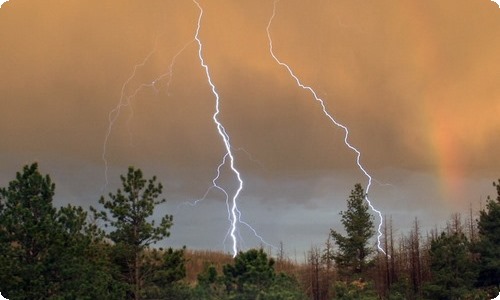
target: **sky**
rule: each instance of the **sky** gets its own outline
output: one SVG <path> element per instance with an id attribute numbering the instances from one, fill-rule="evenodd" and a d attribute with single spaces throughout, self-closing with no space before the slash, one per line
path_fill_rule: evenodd
<path id="1" fill-rule="evenodd" d="M 165 246 L 231 251 L 226 234 L 229 224 L 224 194 L 210 186 L 226 150 L 214 124 L 215 98 L 199 60 L 195 32 L 200 11 L 193 1 L 108 1 L 14 0 L 3 3 L 0 13 L 0 186 L 6 186 L 25 165 L 37 161 L 42 172 L 49 174 L 56 184 L 56 205 L 97 206 L 99 197 L 120 188 L 119 176 L 131 165 L 142 169 L 146 177 L 158 176 L 168 203 L 159 207 L 154 217 L 173 213 L 174 225 Z M 393 221 L 399 233 L 404 234 L 416 217 L 425 229 L 443 226 L 452 213 L 478 209 L 494 191 L 491 183 L 500 177 L 500 57 L 500 8 L 491 1 L 452 0 L 434 1 L 282 0 L 276 4 L 276 14 L 270 27 L 274 53 L 292 68 L 303 83 L 314 89 L 336 120 L 349 128 L 349 142 L 361 152 L 361 163 L 373 178 L 369 196 L 374 206 Z M 289 256 L 325 242 L 330 228 L 341 230 L 339 211 L 346 210 L 346 199 L 357 182 L 367 188 L 367 177 L 357 168 L 355 153 L 344 144 L 344 131 L 330 122 L 310 93 L 298 87 L 285 68 L 272 59 L 266 29 L 273 11 L 273 0 L 241 1 L 199 1 L 204 12 L 199 34 L 203 47 L 203 56 L 220 97 L 220 119 L 230 137 L 238 170 L 245 184 L 238 200 L 243 222 L 249 223 L 268 244 L 277 245 L 282 242 Z M 244 224 L 240 224 L 241 250 L 263 244 Z M 219 182 L 232 193 L 236 192 L 237 183 L 226 165 Z M 207 195 L 194 207 L 186 204 Z"/>

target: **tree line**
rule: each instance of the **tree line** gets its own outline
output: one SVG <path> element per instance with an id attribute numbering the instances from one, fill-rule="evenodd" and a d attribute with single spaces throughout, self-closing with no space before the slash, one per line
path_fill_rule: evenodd
<path id="1" fill-rule="evenodd" d="M 307 253 L 308 275 L 308 297 L 315 300 L 334 299 L 492 299 L 499 295 L 500 287 L 500 181 L 492 183 L 497 193 L 496 199 L 488 197 L 486 207 L 479 212 L 479 217 L 475 219 L 471 208 L 468 218 L 463 219 L 461 214 L 453 214 L 445 228 L 440 231 L 435 229 L 423 234 L 419 220 L 415 218 L 410 232 L 396 237 L 391 218 L 386 218 L 382 227 L 383 235 L 382 251 L 377 251 L 377 247 L 371 243 L 374 234 L 373 217 L 369 213 L 369 209 L 362 186 L 357 184 L 347 200 L 347 210 L 340 213 L 345 236 L 332 229 L 324 247 L 314 247 Z"/>
<path id="2" fill-rule="evenodd" d="M 70 205 L 58 208 L 53 205 L 55 186 L 49 175 L 43 175 L 39 172 L 38 165 L 35 163 L 24 167 L 6 187 L 0 189 L 0 292 L 8 299 L 252 299 L 303 299 L 303 295 L 294 277 L 274 271 L 274 261 L 261 249 L 238 253 L 233 262 L 223 266 L 223 271 L 219 274 L 215 267 L 207 262 L 205 269 L 199 273 L 197 284 L 189 284 L 183 280 L 186 275 L 185 249 L 166 249 L 151 247 L 157 242 L 169 236 L 173 220 L 172 215 L 164 215 L 157 224 L 152 218 L 155 207 L 166 201 L 161 198 L 162 186 L 155 177 L 144 179 L 141 170 L 130 167 L 126 175 L 121 176 L 122 187 L 99 200 L 102 210 L 90 206 L 90 214 L 81 207 Z"/>
<path id="3" fill-rule="evenodd" d="M 71 205 L 56 208 L 53 204 L 55 186 L 49 175 L 42 175 L 36 163 L 24 167 L 6 187 L 0 188 L 0 292 L 9 299 L 299 299 L 485 299 L 498 293 L 500 280 L 500 180 L 494 184 L 498 194 L 496 199 L 488 197 L 486 208 L 480 211 L 479 218 L 473 220 L 472 213 L 465 223 L 457 213 L 442 232 L 435 230 L 423 235 L 417 218 L 409 234 L 396 238 L 391 219 L 383 225 L 383 253 L 372 244 L 375 229 L 362 186 L 357 183 L 347 200 L 347 210 L 340 213 L 345 235 L 332 228 L 324 247 L 313 247 L 307 252 L 305 264 L 292 263 L 285 255 L 282 243 L 275 259 L 262 249 L 253 249 L 240 253 L 229 262 L 221 265 L 214 261 L 205 261 L 203 270 L 198 273 L 195 281 L 186 281 L 186 249 L 158 248 L 153 245 L 168 237 L 173 223 L 173 215 L 164 215 L 157 224 L 152 218 L 155 208 L 166 201 L 161 198 L 163 186 L 155 178 L 145 179 L 141 170 L 130 166 L 126 174 L 121 176 L 121 188 L 99 200 L 100 208 L 90 207 L 90 211 Z"/>

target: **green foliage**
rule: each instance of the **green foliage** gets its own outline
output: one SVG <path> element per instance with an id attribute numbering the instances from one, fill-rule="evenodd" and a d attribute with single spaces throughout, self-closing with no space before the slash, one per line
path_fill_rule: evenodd
<path id="1" fill-rule="evenodd" d="M 186 273 L 184 253 L 185 247 L 177 250 L 170 248 L 166 250 L 162 256 L 162 263 L 157 270 L 153 282 L 159 285 L 167 285 L 171 283 L 177 282 L 183 279 L 186 275 Z"/>
<path id="2" fill-rule="evenodd" d="M 10 182 L 8 188 L 0 188 L 0 245 L 2 253 L 0 257 L 0 282 L 2 282 L 2 291 L 8 299 L 57 299 L 66 298 L 93 299 L 104 296 L 108 299 L 121 299 L 123 295 L 120 284 L 114 281 L 110 275 L 112 272 L 101 259 L 102 254 L 96 255 L 94 247 L 99 237 L 93 234 L 93 227 L 86 224 L 86 213 L 79 207 L 69 206 L 55 209 L 52 203 L 55 187 L 49 176 L 43 176 L 39 173 L 37 163 L 24 167 L 22 173 L 17 173 L 16 179 Z"/>
<path id="3" fill-rule="evenodd" d="M 496 201 L 489 197 L 488 196 L 487 209 L 480 212 L 480 217 L 478 221 L 478 226 L 480 239 L 477 245 L 477 249 L 480 255 L 480 260 L 479 267 L 480 267 L 477 285 L 481 287 L 488 287 L 499 290 L 500 284 L 500 178 L 497 183 L 494 182 L 493 184 L 497 191 L 497 196 Z"/>
<path id="4" fill-rule="evenodd" d="M 375 300 L 379 298 L 371 286 L 361 281 L 355 281 L 348 283 L 340 281 L 335 283 L 335 291 L 336 299 L 349 300 L 365 299 L 366 300 Z"/>
<path id="5" fill-rule="evenodd" d="M 347 211 L 341 212 L 341 221 L 348 235 L 344 236 L 332 229 L 330 234 L 338 248 L 338 253 L 334 254 L 333 257 L 338 267 L 344 274 L 361 273 L 365 269 L 367 256 L 373 251 L 368 245 L 369 239 L 374 235 L 373 216 L 368 212 L 369 207 L 365 200 L 366 196 L 363 189 L 360 184 L 356 184 L 347 201 Z"/>
<path id="6" fill-rule="evenodd" d="M 8 298 L 18 298 L 22 297 L 33 298 L 48 298 L 51 294 L 51 290 L 57 289 L 50 271 L 50 266 L 55 258 L 51 250 L 60 228 L 57 223 L 56 209 L 52 205 L 52 198 L 54 194 L 55 187 L 49 176 L 42 176 L 38 171 L 38 166 L 36 163 L 29 166 L 25 166 L 22 173 L 17 173 L 15 180 L 10 182 L 8 188 L 0 189 L 0 199 L 2 203 L 0 217 L 0 237 L 2 245 L 1 268 L 3 290 Z"/>
<path id="7" fill-rule="evenodd" d="M 461 299 L 467 293 L 472 290 L 474 279 L 476 275 L 469 244 L 464 234 L 459 232 L 455 232 L 450 234 L 444 232 L 431 242 L 430 256 L 431 280 L 424 287 L 424 292 L 426 296 L 432 299 Z"/>
<path id="8" fill-rule="evenodd" d="M 197 286 L 193 290 L 193 299 L 203 299 L 207 300 L 216 299 L 227 299 L 227 295 L 225 287 L 223 283 L 223 278 L 218 276 L 217 270 L 213 264 L 206 264 L 203 271 L 197 275 L 198 282 Z"/>
<path id="9" fill-rule="evenodd" d="M 223 275 L 219 277 L 216 270 L 213 265 L 207 265 L 202 273 L 198 275 L 198 284 L 193 291 L 193 299 L 236 299 L 240 300 L 244 299 L 277 300 L 297 300 L 306 298 L 300 289 L 298 282 L 292 277 L 281 273 L 276 274 L 274 268 L 274 259 L 268 259 L 266 254 L 261 250 L 252 249 L 246 252 L 240 252 L 234 259 L 234 264 L 228 264 L 223 266 Z"/>
<path id="10" fill-rule="evenodd" d="M 204 271 L 197 276 L 198 281 L 198 285 L 206 287 L 217 282 L 217 278 L 218 276 L 217 271 L 214 265 L 210 264 L 205 266 Z"/>
<path id="11" fill-rule="evenodd" d="M 267 291 L 264 291 L 261 299 L 272 300 L 299 300 L 307 298 L 301 289 L 300 290 L 300 285 L 294 277 L 281 273 L 276 275 L 272 284 Z"/>
<path id="12" fill-rule="evenodd" d="M 228 291 L 236 290 L 239 294 L 251 290 L 253 294 L 255 289 L 257 291 L 268 288 L 275 276 L 273 259 L 268 259 L 266 254 L 261 248 L 260 250 L 252 249 L 246 252 L 241 252 L 234 258 L 234 265 L 224 265 L 223 270 L 226 286 Z"/>
<path id="13" fill-rule="evenodd" d="M 184 252 L 185 248 L 175 250 L 170 248 L 164 251 L 154 249 L 145 255 L 144 262 L 140 272 L 144 274 L 144 294 L 146 299 L 157 299 L 155 298 L 167 299 L 166 297 L 170 295 L 176 295 L 180 297 L 179 293 L 184 293 L 185 286 L 180 282 L 186 275 Z"/>
<path id="14" fill-rule="evenodd" d="M 153 215 L 154 209 L 157 205 L 164 203 L 166 199 L 156 200 L 162 194 L 162 187 L 161 183 L 156 184 L 156 178 L 154 175 L 150 180 L 143 179 L 142 170 L 129 167 L 126 177 L 122 175 L 121 178 L 123 189 L 118 189 L 116 194 L 110 193 L 109 196 L 110 200 L 106 200 L 103 196 L 99 201 L 107 211 L 97 212 L 94 208 L 90 209 L 95 212 L 95 217 L 103 220 L 114 229 L 108 236 L 115 242 L 142 248 L 141 249 L 159 241 L 170 235 L 169 229 L 172 225 L 172 215 L 167 215 L 163 216 L 159 225 L 155 226 L 155 220 L 148 222 L 147 219 Z M 107 210 L 112 214 L 109 218 Z"/>
<path id="15" fill-rule="evenodd" d="M 118 189 L 115 194 L 109 193 L 109 201 L 103 197 L 98 201 L 106 210 L 98 212 L 95 208 L 91 207 L 95 217 L 104 221 L 106 225 L 113 228 L 106 236 L 115 243 L 113 247 L 113 262 L 119 271 L 121 280 L 128 283 L 127 298 L 140 299 L 144 297 L 163 298 L 177 293 L 183 293 L 185 289 L 179 285 L 175 283 L 185 276 L 183 250 L 176 251 L 169 249 L 161 255 L 156 251 L 149 251 L 149 246 L 169 236 L 169 230 L 172 225 L 172 215 L 164 215 L 157 226 L 154 220 L 150 220 L 156 207 L 165 202 L 165 199 L 157 200 L 162 192 L 162 184 L 156 182 L 155 176 L 148 180 L 144 179 L 141 170 L 129 167 L 127 175 L 121 177 L 123 189 Z"/>
<path id="16" fill-rule="evenodd" d="M 410 291 L 412 290 L 410 284 L 407 279 L 403 278 L 391 286 L 388 297 L 389 300 L 402 300 L 407 299 L 406 294 Z"/>

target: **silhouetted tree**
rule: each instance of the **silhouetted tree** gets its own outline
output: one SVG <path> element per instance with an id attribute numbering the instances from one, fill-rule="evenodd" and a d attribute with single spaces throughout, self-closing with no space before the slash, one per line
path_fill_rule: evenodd
<path id="1" fill-rule="evenodd" d="M 383 240 L 384 250 L 385 254 L 381 253 L 377 256 L 377 265 L 378 275 L 375 281 L 377 286 L 379 295 L 385 298 L 388 294 L 395 279 L 395 267 L 394 246 L 392 222 L 392 217 L 390 218 L 388 227 L 388 220 L 386 216 L 384 216 L 383 233 Z"/>
<path id="2" fill-rule="evenodd" d="M 311 299 L 316 300 L 322 300 L 321 289 L 322 262 L 320 251 L 318 247 L 310 247 L 312 248 L 308 251 L 307 262 L 309 270 L 310 286 L 308 289 Z"/>
<path id="3" fill-rule="evenodd" d="M 274 266 L 275 261 L 272 259 L 268 259 L 266 254 L 261 248 L 260 250 L 252 249 L 246 252 L 241 252 L 234 258 L 234 265 L 225 265 L 223 269 L 227 290 L 231 291 L 235 290 L 238 294 L 243 293 L 255 293 L 261 290 L 268 288 L 272 281 L 275 275 Z"/>
<path id="4" fill-rule="evenodd" d="M 330 234 L 325 242 L 325 247 L 323 251 L 323 255 L 321 256 L 321 260 L 324 267 L 324 272 L 322 280 L 322 295 L 323 299 L 331 299 L 333 295 L 332 288 L 333 284 L 335 280 L 335 276 L 333 256 L 333 246 Z"/>
<path id="5" fill-rule="evenodd" d="M 275 299 L 286 299 L 295 300 L 304 299 L 304 296 L 300 290 L 298 283 L 294 278 L 283 273 L 276 274 L 274 268 L 274 259 L 268 259 L 266 253 L 261 249 L 252 249 L 245 252 L 240 252 L 234 259 L 234 265 L 228 264 L 223 267 L 223 281 L 226 287 L 227 296 L 231 299 L 251 300 L 256 299 L 268 300 Z"/>
<path id="6" fill-rule="evenodd" d="M 339 269 L 343 275 L 352 274 L 357 274 L 362 273 L 366 265 L 366 259 L 372 250 L 369 246 L 369 239 L 374 235 L 373 216 L 368 212 L 369 207 L 365 200 L 366 196 L 363 189 L 360 184 L 356 184 L 354 189 L 347 200 L 347 210 L 340 213 L 341 217 L 341 221 L 347 234 L 348 235 L 344 236 L 332 229 L 330 233 L 339 250 L 334 255 L 334 259 Z"/>
<path id="7" fill-rule="evenodd" d="M 35 163 L 29 166 L 25 166 L 22 173 L 17 173 L 15 180 L 10 182 L 8 188 L 1 188 L 0 193 L 1 207 L 0 222 L 2 249 L 2 261 L 1 265 L 3 278 L 2 283 L 2 291 L 10 298 L 47 298 L 56 293 L 57 285 L 49 268 L 49 262 L 54 259 L 55 238 L 62 232 L 62 228 L 57 223 L 57 212 L 52 203 L 55 187 L 49 176 L 42 176 L 38 171 L 38 165 Z"/>
<path id="8" fill-rule="evenodd" d="M 495 200 L 488 196 L 486 210 L 480 211 L 480 216 L 478 221 L 479 241 L 477 244 L 477 249 L 480 255 L 480 260 L 479 264 L 480 268 L 477 283 L 478 286 L 485 287 L 492 289 L 497 289 L 492 293 L 497 293 L 500 288 L 500 178 L 497 184 L 495 181 L 493 184 L 497 191 L 497 196 Z"/>
<path id="9" fill-rule="evenodd" d="M 410 259 L 410 275 L 411 283 L 413 290 L 413 294 L 416 295 L 420 294 L 421 290 L 422 280 L 422 275 L 420 247 L 420 227 L 417 217 L 414 221 L 414 226 L 410 233 L 409 241 L 410 253 L 409 251 Z"/>
<path id="10" fill-rule="evenodd" d="M 106 251 L 100 251 L 100 239 L 94 227 L 86 223 L 86 213 L 79 207 L 69 206 L 56 209 L 52 204 L 55 187 L 48 175 L 44 176 L 38 172 L 38 164 L 23 167 L 23 172 L 17 173 L 16 179 L 10 182 L 8 187 L 0 189 L 0 280 L 1 292 L 9 299 L 93 299 L 103 297 L 107 299 L 123 299 L 124 293 L 123 285 L 113 279 L 113 269 L 106 261 Z"/>
<path id="11" fill-rule="evenodd" d="M 431 279 L 429 283 L 425 284 L 424 292 L 428 299 L 463 299 L 472 289 L 475 276 L 473 261 L 469 249 L 469 244 L 464 234 L 460 232 L 447 233 L 443 232 L 439 237 L 431 242 L 430 256 L 431 262 Z"/>
<path id="12" fill-rule="evenodd" d="M 199 273 L 197 277 L 198 282 L 196 286 L 193 290 L 193 298 L 196 299 L 214 300 L 227 299 L 228 295 L 226 291 L 224 283 L 224 279 L 218 275 L 215 265 L 211 264 L 206 264 L 203 272 Z"/>
<path id="13" fill-rule="evenodd" d="M 135 299 L 141 299 L 146 278 L 143 271 L 144 251 L 148 246 L 161 240 L 170 235 L 169 229 L 172 225 L 172 215 L 164 215 L 157 226 L 154 220 L 147 221 L 153 214 L 155 207 L 165 202 L 165 199 L 157 200 L 162 192 L 162 184 L 156 182 L 155 176 L 148 180 L 144 179 L 141 170 L 129 167 L 127 175 L 121 177 L 123 189 L 118 189 L 115 194 L 109 193 L 109 201 L 102 197 L 98 202 L 103 205 L 105 210 L 99 212 L 94 208 L 90 207 L 96 218 L 104 221 L 105 225 L 114 228 L 107 235 L 115 244 L 115 262 L 121 266 L 123 274 L 130 285 L 129 297 Z"/>
<path id="14" fill-rule="evenodd" d="M 141 271 L 144 283 L 143 286 L 145 299 L 185 299 L 189 292 L 187 287 L 182 281 L 186 276 L 186 269 L 185 265 L 186 261 L 184 254 L 185 248 L 175 250 L 171 248 L 165 250 L 149 249 L 143 255 L 143 259 Z"/>

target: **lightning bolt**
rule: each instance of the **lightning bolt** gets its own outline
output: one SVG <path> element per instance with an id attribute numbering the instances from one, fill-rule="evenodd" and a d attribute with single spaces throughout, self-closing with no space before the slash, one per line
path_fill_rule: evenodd
<path id="1" fill-rule="evenodd" d="M 131 102 L 142 89 L 151 88 L 158 93 L 157 84 L 166 78 L 168 78 L 166 85 L 167 93 L 170 86 L 173 75 L 173 68 L 177 59 L 189 45 L 196 41 L 199 47 L 198 54 L 201 66 L 204 68 L 208 82 L 215 97 L 215 111 L 212 117 L 226 150 L 221 162 L 217 168 L 215 177 L 212 180 L 212 186 L 208 188 L 202 198 L 190 203 L 185 203 L 191 206 L 196 206 L 200 201 L 204 200 L 212 189 L 216 189 L 224 194 L 228 214 L 229 228 L 224 240 L 224 248 L 228 236 L 232 241 L 232 248 L 233 256 L 237 256 L 238 246 L 238 236 L 242 244 L 243 240 L 237 226 L 238 223 L 248 227 L 253 233 L 262 243 L 274 248 L 274 246 L 266 242 L 249 223 L 242 220 L 242 214 L 237 205 L 237 200 L 243 188 L 243 181 L 240 173 L 235 166 L 235 157 L 233 153 L 230 138 L 225 128 L 218 118 L 220 113 L 220 98 L 216 88 L 211 78 L 208 66 L 205 62 L 202 54 L 203 47 L 199 35 L 203 14 L 203 10 L 200 4 L 195 0 L 193 0 L 200 12 L 195 33 L 194 38 L 183 46 L 174 56 L 166 72 L 158 76 L 150 82 L 140 84 L 131 94 L 126 93 L 128 87 L 139 69 L 145 66 L 153 54 L 157 51 L 156 49 L 158 38 L 156 39 L 155 46 L 151 52 L 139 63 L 134 66 L 131 74 L 123 84 L 121 89 L 121 93 L 118 104 L 108 113 L 108 127 L 106 131 L 103 145 L 102 158 L 104 165 L 105 184 L 103 190 L 109 185 L 108 172 L 109 166 L 107 156 L 107 149 L 112 131 L 122 110 L 126 107 L 130 108 L 130 114 L 127 122 L 127 126 L 133 117 L 134 113 L 131 106 Z M 221 175 L 221 169 L 228 161 L 230 168 L 238 183 L 238 186 L 231 198 L 225 189 L 219 185 L 218 181 Z M 249 155 L 244 149 L 238 148 L 237 151 L 243 151 Z"/>
<path id="2" fill-rule="evenodd" d="M 142 61 L 142 62 L 135 65 L 132 73 L 123 84 L 121 89 L 121 93 L 119 101 L 116 107 L 111 110 L 108 115 L 108 127 L 105 136 L 103 146 L 102 156 L 101 157 L 103 161 L 105 169 L 104 171 L 105 181 L 105 186 L 102 188 L 104 189 L 108 186 L 109 182 L 108 177 L 108 170 L 107 149 L 112 130 L 121 112 L 122 108 L 130 106 L 130 101 L 140 90 L 144 84 L 139 87 L 132 95 L 126 96 L 126 88 L 130 82 L 136 75 L 137 70 L 145 65 L 153 54 L 156 52 L 156 42 L 155 47 Z"/>
<path id="3" fill-rule="evenodd" d="M 237 235 L 241 238 L 237 225 L 239 223 L 244 225 L 250 229 L 258 239 L 259 238 L 264 244 L 274 247 L 266 242 L 264 240 L 251 225 L 241 219 L 242 214 L 237 205 L 237 200 L 243 188 L 244 183 L 240 173 L 235 166 L 235 157 L 233 153 L 233 148 L 230 141 L 230 137 L 225 128 L 219 119 L 220 109 L 220 98 L 215 85 L 212 80 L 208 66 L 203 57 L 203 46 L 199 36 L 204 11 L 203 9 L 197 0 L 193 0 L 200 12 L 198 19 L 195 39 L 198 44 L 198 55 L 201 67 L 205 70 L 208 83 L 215 98 L 215 111 L 212 118 L 215 125 L 224 145 L 225 151 L 224 157 L 217 169 L 217 176 L 212 180 L 213 185 L 212 188 L 216 188 L 225 194 L 228 213 L 228 218 L 230 225 L 228 232 L 225 239 L 229 236 L 232 241 L 232 247 L 233 257 L 237 256 L 238 248 L 238 240 Z M 228 192 L 217 183 L 220 173 L 221 167 L 226 164 L 228 160 L 230 168 L 238 183 L 238 186 L 231 198 L 228 193 Z M 206 197 L 208 191 L 206 192 L 204 197 Z"/>
<path id="4" fill-rule="evenodd" d="M 216 174 L 212 180 L 212 184 L 205 192 L 202 197 L 191 202 L 189 201 L 179 204 L 177 207 L 178 210 L 181 206 L 186 206 L 195 207 L 201 202 L 205 200 L 208 196 L 211 190 L 215 189 L 221 192 L 225 197 L 225 201 L 228 213 L 228 220 L 230 225 L 228 230 L 223 241 L 224 251 L 226 251 L 225 246 L 228 237 L 230 236 L 233 222 L 232 214 L 232 206 L 229 200 L 229 195 L 226 190 L 221 187 L 218 183 L 220 177 L 222 172 L 221 169 L 226 163 L 229 153 L 226 153 L 223 157 L 221 163 L 220 162 L 216 169 Z M 257 232 L 250 224 L 242 220 L 241 216 L 241 212 L 236 206 L 236 211 L 238 223 L 245 225 L 260 241 L 261 243 L 274 249 L 277 249 L 277 247 L 269 243 L 261 236 Z M 259 161 L 253 158 L 249 152 L 242 148 L 238 148 L 233 151 L 241 151 L 245 153 L 251 161 L 257 164 L 263 168 L 263 167 Z M 240 238 L 242 244 L 243 240 L 237 228 L 236 229 L 237 233 Z"/>
<path id="5" fill-rule="evenodd" d="M 167 71 L 164 73 L 159 75 L 152 81 L 148 83 L 142 83 L 130 94 L 126 95 L 126 90 L 130 83 L 135 77 L 137 72 L 140 68 L 144 67 L 151 57 L 157 50 L 158 38 L 156 38 L 155 45 L 152 51 L 148 53 L 146 57 L 139 63 L 134 66 L 131 74 L 123 84 L 121 90 L 119 101 L 117 105 L 108 113 L 108 127 L 105 134 L 101 158 L 104 164 L 104 170 L 105 184 L 102 189 L 105 190 L 109 184 L 108 173 L 109 166 L 107 156 L 107 150 L 111 134 L 117 120 L 120 115 L 123 108 L 128 107 L 130 108 L 130 115 L 127 122 L 127 126 L 133 117 L 133 111 L 131 105 L 131 100 L 135 98 L 140 91 L 146 88 L 153 88 L 157 92 L 156 84 L 168 77 L 167 86 L 167 93 L 173 76 L 173 68 L 177 59 L 190 44 L 194 42 L 194 39 L 185 44 L 173 57 Z"/>
<path id="6" fill-rule="evenodd" d="M 211 78 L 208 65 L 205 62 L 203 56 L 203 46 L 199 37 L 199 33 L 201 28 L 201 23 L 204 11 L 200 4 L 196 0 L 192 0 L 197 6 L 200 12 L 198 19 L 195 39 L 199 47 L 198 54 L 201 66 L 205 71 L 206 76 L 212 92 L 215 98 L 215 111 L 212 117 L 226 150 L 225 156 L 229 157 L 229 161 L 230 167 L 238 182 L 238 187 L 232 198 L 231 204 L 228 208 L 230 217 L 230 229 L 229 234 L 233 242 L 232 251 L 233 249 L 233 257 L 237 255 L 237 240 L 236 236 L 238 216 L 237 199 L 243 188 L 243 181 L 240 172 L 236 169 L 234 156 L 231 148 L 230 138 L 225 128 L 218 118 L 220 111 L 220 97 L 217 91 L 216 87 Z M 214 186 L 225 193 L 227 196 L 227 192 L 222 187 L 218 186 L 216 180 L 214 180 Z M 225 164 L 225 159 L 224 157 L 222 164 Z M 219 165 L 218 170 L 219 171 L 222 165 Z"/>
<path id="7" fill-rule="evenodd" d="M 339 122 L 329 113 L 323 100 L 319 97 L 312 87 L 303 84 L 298 77 L 293 71 L 289 65 L 281 61 L 275 54 L 273 48 L 273 44 L 271 36 L 270 29 L 272 22 L 275 17 L 277 4 L 280 0 L 275 0 L 273 3 L 273 12 L 266 29 L 269 43 L 269 50 L 271 55 L 276 62 L 287 70 L 289 74 L 295 81 L 299 87 L 310 92 L 313 97 L 319 104 L 324 114 L 330 121 L 332 123 L 344 131 L 344 144 L 356 154 L 356 163 L 361 172 L 367 177 L 368 181 L 365 199 L 372 211 L 378 214 L 380 221 L 378 227 L 377 246 L 379 250 L 385 254 L 385 252 L 381 246 L 381 241 L 382 233 L 381 229 L 383 221 L 382 213 L 373 206 L 370 199 L 367 197 L 372 183 L 372 177 L 366 170 L 361 163 L 361 152 L 349 142 L 349 131 L 347 127 Z"/>

